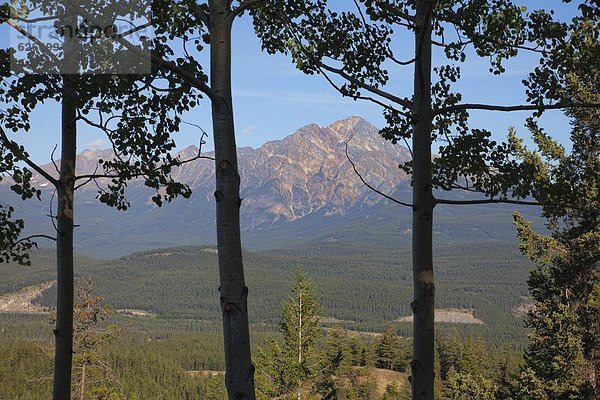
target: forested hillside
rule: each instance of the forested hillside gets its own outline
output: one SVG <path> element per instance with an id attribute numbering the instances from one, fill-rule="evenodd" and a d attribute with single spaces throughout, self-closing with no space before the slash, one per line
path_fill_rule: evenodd
<path id="1" fill-rule="evenodd" d="M 278 321 L 279 306 L 284 298 L 295 266 L 299 264 L 316 280 L 326 318 L 354 330 L 383 331 L 388 324 L 410 315 L 411 282 L 409 249 L 392 249 L 332 241 L 318 246 L 272 251 L 246 252 L 244 256 L 247 267 L 247 281 L 250 288 L 249 304 L 252 324 L 274 324 Z M 77 276 L 91 276 L 95 282 L 96 291 L 106 295 L 108 304 L 114 308 L 143 310 L 162 318 L 216 321 L 220 318 L 216 249 L 209 247 L 179 247 L 136 253 L 110 261 L 98 261 L 79 257 L 76 269 Z M 438 309 L 452 308 L 466 311 L 485 323 L 481 325 L 459 325 L 461 330 L 480 333 L 491 339 L 524 339 L 520 306 L 526 303 L 526 279 L 530 265 L 513 242 L 482 242 L 469 245 L 449 245 L 435 249 L 439 260 L 438 274 L 441 278 L 437 291 Z M 51 251 L 41 250 L 35 254 L 32 267 L 10 265 L 2 267 L 7 275 L 0 285 L 0 294 L 53 279 Z M 46 306 L 52 305 L 56 294 L 52 288 L 35 301 Z M 405 336 L 410 334 L 410 323 L 397 323 Z"/>
<path id="2" fill-rule="evenodd" d="M 90 359 L 86 396 L 96 399 L 153 399 L 174 400 L 185 399 L 222 400 L 227 399 L 224 382 L 223 342 L 219 322 L 144 316 L 133 317 L 117 314 L 102 322 L 92 322 L 88 335 L 99 335 L 111 326 L 123 326 L 125 331 L 103 343 L 102 335 L 90 342 L 95 349 L 94 358 Z M 345 330 L 329 318 L 320 317 L 318 303 L 322 293 L 313 285 L 316 304 L 312 315 L 303 315 L 305 325 L 310 318 L 320 321 L 310 346 L 312 360 L 321 372 L 304 375 L 306 389 L 332 394 L 337 399 L 409 399 L 408 375 L 410 359 L 410 338 L 402 337 L 405 327 L 389 322 L 378 334 Z M 0 314 L 0 356 L 5 362 L 0 365 L 0 382 L 4 399 L 45 400 L 50 392 L 52 367 L 51 348 L 51 318 L 46 314 Z M 440 335 L 436 346 L 439 357 L 437 385 L 450 395 L 466 375 L 474 384 L 495 391 L 508 375 L 516 370 L 519 360 L 518 350 L 505 340 L 501 345 L 482 338 L 483 332 L 464 330 L 454 325 L 439 329 Z M 265 368 L 264 362 L 271 363 L 267 350 L 275 343 L 293 347 L 293 343 L 282 342 L 286 337 L 275 324 L 252 324 L 253 351 L 260 372 Z M 286 387 L 265 386 L 264 375 L 259 372 L 259 395 L 261 399 L 272 399 L 272 394 Z M 291 266 L 282 289 L 288 302 L 296 300 L 288 293 L 296 267 Z M 281 374 L 293 373 L 293 363 L 280 359 Z M 80 385 L 80 361 L 75 360 L 74 388 Z M 283 314 L 276 318 L 278 322 L 294 316 Z M 172 253 L 188 251 L 193 249 L 172 249 Z M 282 307 L 272 306 L 280 312 Z"/>
<path id="3" fill-rule="evenodd" d="M 59 2 L 43 0 L 10 0 L 0 5 L 0 94 L 0 400 L 538 400 L 600 400 L 600 0 L 537 2 L 525 0 L 218 0 Z"/>

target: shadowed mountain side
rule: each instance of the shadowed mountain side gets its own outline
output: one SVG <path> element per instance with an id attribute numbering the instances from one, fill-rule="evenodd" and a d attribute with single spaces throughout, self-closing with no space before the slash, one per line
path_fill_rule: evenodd
<path id="1" fill-rule="evenodd" d="M 406 202 L 412 198 L 410 182 L 397 166 L 411 157 L 407 149 L 387 142 L 378 135 L 378 129 L 359 117 L 350 117 L 325 127 L 309 124 L 282 140 L 267 142 L 258 149 L 239 148 L 239 160 L 242 183 L 241 195 L 243 199 L 241 214 L 244 247 L 253 249 L 300 246 L 331 241 L 391 246 L 408 245 L 410 238 L 410 209 L 389 202 L 363 185 L 345 156 L 345 142 L 354 133 L 348 151 L 365 179 L 380 190 Z M 97 187 L 91 182 L 76 193 L 76 247 L 81 253 L 100 258 L 110 258 L 136 251 L 168 246 L 215 244 L 214 199 L 214 163 L 202 158 L 174 170 L 173 178 L 189 185 L 194 191 L 190 199 L 178 199 L 158 209 L 149 201 L 151 194 L 140 179 L 130 183 L 126 192 L 132 206 L 124 213 L 100 204 L 96 199 Z M 484 240 L 513 240 L 514 234 L 510 216 L 513 206 L 436 207 L 435 243 L 464 242 Z M 35 174 L 34 183 L 43 190 L 42 201 L 32 200 L 24 202 L 9 192 L 6 179 L 0 186 L 0 199 L 14 205 L 18 214 L 24 218 L 29 233 L 51 233 L 53 228 L 48 217 L 52 192 L 41 176 Z M 98 166 L 98 160 L 110 157 L 109 150 L 86 150 L 77 157 L 79 174 L 92 174 Z M 180 153 L 182 160 L 197 156 L 198 149 L 192 145 Z M 473 195 L 462 192 L 452 192 L 444 197 L 463 198 Z M 55 174 L 55 166 L 51 163 L 43 168 Z"/>

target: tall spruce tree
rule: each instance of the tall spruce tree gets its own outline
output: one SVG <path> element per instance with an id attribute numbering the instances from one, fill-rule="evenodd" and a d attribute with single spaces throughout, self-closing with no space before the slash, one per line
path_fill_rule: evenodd
<path id="1" fill-rule="evenodd" d="M 385 332 L 377 339 L 376 352 L 377 359 L 376 363 L 376 367 L 395 371 L 403 372 L 409 369 L 410 361 L 410 350 L 409 352 L 410 342 L 406 339 L 400 337 L 393 326 L 389 326 Z"/>
<path id="2" fill-rule="evenodd" d="M 578 119 L 573 125 L 574 147 L 571 156 L 566 156 L 560 146 L 546 136 L 536 136 L 540 152 L 550 158 L 544 163 L 538 154 L 524 150 L 529 158 L 543 166 L 541 172 L 555 184 L 570 186 L 565 195 L 579 197 L 570 199 L 576 208 L 564 207 L 562 216 L 557 206 L 547 210 L 552 216 L 548 225 L 552 236 L 545 236 L 535 231 L 519 212 L 514 215 L 522 250 L 535 264 L 528 282 L 535 306 L 527 317 L 527 326 L 531 331 L 529 335 L 530 343 L 525 356 L 525 368 L 520 377 L 517 392 L 521 395 L 527 394 L 532 398 L 542 392 L 547 399 L 597 398 L 600 369 L 600 363 L 598 354 L 600 317 L 598 305 L 600 300 L 600 235 L 599 200 L 600 153 L 598 121 L 600 113 L 590 113 L 590 124 Z M 564 188 L 548 189 L 548 195 L 554 197 L 565 193 Z M 532 393 L 528 387 L 537 381 L 537 387 Z"/>
<path id="3" fill-rule="evenodd" d="M 525 180 L 533 181 L 532 195 L 543 204 L 543 214 L 547 220 L 548 236 L 536 232 L 520 213 L 515 213 L 515 221 L 523 253 L 535 263 L 528 282 L 535 306 L 527 317 L 527 325 L 530 329 L 530 343 L 525 356 L 525 365 L 515 390 L 514 398 L 565 399 L 572 398 L 593 399 L 599 397 L 600 357 L 597 350 L 600 345 L 600 311 L 598 307 L 600 290 L 600 159 L 600 112 L 596 109 L 570 109 L 567 114 L 571 121 L 570 142 L 572 146 L 570 153 L 532 120 L 528 122 L 536 148 L 529 149 L 520 142 L 515 143 L 515 159 L 520 161 Z M 564 45 L 554 62 L 559 62 L 564 66 L 554 74 L 547 74 L 547 68 L 538 71 L 539 79 L 547 77 L 555 83 L 551 91 L 539 91 L 539 95 L 571 98 L 575 101 L 600 102 L 600 42 L 598 34 L 600 25 L 600 8 L 597 3 L 593 5 L 581 5 L 582 15 L 574 19 L 570 41 Z M 527 178 L 527 173 L 536 179 Z"/>
<path id="4" fill-rule="evenodd" d="M 319 370 L 323 367 L 320 363 L 314 346 L 322 333 L 319 324 L 321 317 L 321 306 L 315 295 L 315 291 L 312 282 L 308 280 L 301 269 L 297 268 L 294 273 L 294 280 L 291 296 L 283 303 L 279 331 L 283 337 L 281 343 L 271 338 L 266 350 L 260 349 L 257 356 L 257 380 L 259 397 L 266 399 L 280 398 L 285 399 L 310 399 L 315 398 L 315 390 L 319 385 L 315 383 L 319 375 Z"/>
<path id="5" fill-rule="evenodd" d="M 410 204 L 392 199 L 398 204 L 412 208 L 413 217 L 412 232 L 414 300 L 411 304 L 413 312 L 413 339 L 412 386 L 414 399 L 434 399 L 434 292 L 432 238 L 434 207 L 438 204 L 460 205 L 501 203 L 538 204 L 527 199 L 530 192 L 521 189 L 520 174 L 505 163 L 513 150 L 510 143 L 496 144 L 488 130 L 470 127 L 469 114 L 478 110 L 497 112 L 532 111 L 539 115 L 546 110 L 585 107 L 598 107 L 598 103 L 579 102 L 554 92 L 552 76 L 565 65 L 560 58 L 573 37 L 570 21 L 559 21 L 551 10 L 528 10 L 516 2 L 505 0 L 450 1 L 442 0 L 356 0 L 343 7 L 329 7 L 328 0 L 297 0 L 286 2 L 270 0 L 253 9 L 255 28 L 267 52 L 289 54 L 298 68 L 309 75 L 320 74 L 344 96 L 373 102 L 383 107 L 388 126 L 380 132 L 393 142 L 412 140 L 412 161 L 401 167 L 412 175 L 413 199 Z M 474 56 L 490 59 L 490 74 L 501 75 L 506 71 L 504 61 L 517 56 L 521 52 L 529 52 L 540 56 L 541 67 L 533 71 L 523 88 L 528 98 L 527 104 L 507 105 L 463 103 L 463 95 L 452 88 L 461 78 L 461 64 Z M 390 81 L 390 70 L 402 71 L 406 67 L 414 69 L 413 90 L 397 93 Z M 434 196 L 433 190 L 458 190 L 483 194 L 484 198 L 463 200 L 445 199 Z M 585 1 L 579 10 L 586 21 L 594 19 L 595 1 Z M 432 145 L 440 144 L 437 158 L 432 161 Z M 413 42 L 409 54 L 403 41 L 410 36 Z"/>

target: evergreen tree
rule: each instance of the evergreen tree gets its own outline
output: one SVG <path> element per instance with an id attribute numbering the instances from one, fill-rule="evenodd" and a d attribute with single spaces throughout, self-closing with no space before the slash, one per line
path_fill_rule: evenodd
<path id="1" fill-rule="evenodd" d="M 525 356 L 525 372 L 519 380 L 519 392 L 525 391 L 524 386 L 530 386 L 531 382 L 522 382 L 533 373 L 540 382 L 547 398 L 559 399 L 586 398 L 592 399 L 596 390 L 598 365 L 596 359 L 586 359 L 586 341 L 591 341 L 595 346 L 598 342 L 593 330 L 586 330 L 586 323 L 590 317 L 589 308 L 595 301 L 597 282 L 597 261 L 600 256 L 600 231 L 592 232 L 571 241 L 568 246 L 551 237 L 545 237 L 534 232 L 530 225 L 517 213 L 515 218 L 524 251 L 538 264 L 532 272 L 529 281 L 529 286 L 535 300 L 535 308 L 528 314 L 527 325 L 531 330 L 529 335 L 530 343 Z M 554 234 L 564 240 L 561 233 Z M 591 278 L 590 282 L 583 282 L 587 278 Z M 577 276 L 578 271 L 584 276 Z M 597 319 L 597 314 L 591 318 Z"/>
<path id="2" fill-rule="evenodd" d="M 570 110 L 568 114 L 572 119 L 571 141 L 573 146 L 570 154 L 531 120 L 529 124 L 537 149 L 531 150 L 518 143 L 516 156 L 523 160 L 524 170 L 536 176 L 533 195 L 544 204 L 543 210 L 550 236 L 538 234 L 519 212 L 514 217 L 523 253 L 535 263 L 528 282 L 535 306 L 528 314 L 526 323 L 530 330 L 530 343 L 525 356 L 525 365 L 519 377 L 514 397 L 525 396 L 558 399 L 595 399 L 599 396 L 600 360 L 597 350 L 600 345 L 600 314 L 598 306 L 600 290 L 600 175 L 600 110 Z M 556 90 L 578 101 L 600 101 L 600 42 L 597 35 L 599 23 L 597 7 L 583 6 L 584 12 L 593 16 L 592 20 L 587 19 L 580 22 L 571 42 L 564 49 L 567 66 L 557 77 L 560 84 Z"/>
<path id="3" fill-rule="evenodd" d="M 381 400 L 395 400 L 400 399 L 401 394 L 400 390 L 397 386 L 393 385 L 388 385 L 384 394 L 381 398 Z"/>
<path id="4" fill-rule="evenodd" d="M 126 327 L 117 325 L 113 323 L 104 326 L 114 312 L 104 304 L 105 300 L 104 296 L 93 296 L 93 282 L 90 278 L 80 280 L 77 289 L 77 299 L 74 309 L 74 347 L 73 366 L 75 372 L 73 376 L 73 397 L 82 400 L 90 398 L 96 398 L 117 399 L 119 382 L 116 374 L 109 364 L 107 356 L 104 352 L 105 346 L 112 342 L 124 333 Z M 108 393 L 100 397 L 99 393 Z"/>
<path id="5" fill-rule="evenodd" d="M 468 337 L 464 343 L 462 350 L 462 354 L 459 362 L 457 370 L 464 373 L 481 374 L 488 370 L 486 361 L 488 357 L 485 344 L 484 345 L 483 339 L 479 338 Z"/>
<path id="6" fill-rule="evenodd" d="M 387 330 L 378 340 L 376 350 L 377 361 L 376 362 L 376 367 L 396 371 L 403 372 L 409 369 L 410 359 L 410 345 L 409 341 L 398 336 L 393 326 L 389 326 Z"/>
<path id="7" fill-rule="evenodd" d="M 457 331 L 454 327 L 450 332 L 449 335 L 444 338 L 439 345 L 440 361 L 440 372 L 442 380 L 446 380 L 449 372 L 451 368 L 458 369 L 461 363 L 462 357 L 462 345 Z"/>
<path id="8" fill-rule="evenodd" d="M 496 383 L 498 387 L 497 398 L 502 399 L 507 399 L 511 398 L 511 394 L 515 385 L 515 379 L 517 375 L 519 365 L 513 352 L 503 345 L 502 348 L 498 351 L 499 355 L 499 368 L 496 379 Z"/>
<path id="9" fill-rule="evenodd" d="M 259 349 L 257 356 L 257 378 L 259 395 L 266 399 L 278 398 L 285 399 L 312 399 L 315 395 L 316 380 L 319 376 L 319 371 L 322 366 L 314 346 L 322 333 L 319 325 L 321 312 L 321 307 L 319 302 L 316 298 L 313 284 L 304 274 L 301 269 L 297 268 L 294 273 L 294 283 L 292 287 L 292 293 L 282 306 L 281 320 L 278 327 L 282 337 L 281 343 L 271 337 L 267 350 Z"/>
<path id="10" fill-rule="evenodd" d="M 485 378 L 479 374 L 476 374 L 457 372 L 452 367 L 448 373 L 448 378 L 446 384 L 446 398 L 450 400 L 479 399 L 477 400 L 496 400 L 496 387 L 492 380 Z"/>

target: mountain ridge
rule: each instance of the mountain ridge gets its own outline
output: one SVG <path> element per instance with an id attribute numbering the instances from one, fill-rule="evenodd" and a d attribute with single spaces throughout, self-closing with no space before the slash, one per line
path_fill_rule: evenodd
<path id="1" fill-rule="evenodd" d="M 352 116 L 324 127 L 314 124 L 308 124 L 285 138 L 267 142 L 255 149 L 248 147 L 238 149 L 238 163 L 241 178 L 241 197 L 245 200 L 241 218 L 249 227 L 258 227 L 271 224 L 280 220 L 294 221 L 317 210 L 326 209 L 327 215 L 336 214 L 343 215 L 349 207 L 361 204 L 372 206 L 383 199 L 372 192 L 359 181 L 345 155 L 345 145 L 352 134 L 356 137 L 348 144 L 348 152 L 368 179 L 385 191 L 392 191 L 407 176 L 396 167 L 409 156 L 408 150 L 399 146 L 394 146 L 378 135 L 379 129 L 358 116 Z M 214 188 L 214 164 L 205 158 L 174 168 L 171 175 L 174 180 L 189 185 L 197 197 L 205 198 L 210 202 Z M 98 159 L 108 160 L 113 157 L 112 150 L 96 150 L 86 149 L 77 156 L 77 174 L 92 174 L 103 169 Z M 183 160 L 190 159 L 198 155 L 198 147 L 191 145 L 176 154 Z M 60 160 L 43 166 L 44 171 L 56 176 Z M 34 173 L 33 184 L 43 185 L 47 182 L 42 175 Z M 130 182 L 131 190 L 141 190 L 142 178 Z M 82 190 L 97 192 L 96 185 L 90 181 Z M 213 156 L 215 152 L 209 152 L 202 155 Z"/>
<path id="2" fill-rule="evenodd" d="M 240 212 L 243 245 L 250 249 L 273 249 L 278 247 L 302 246 L 337 241 L 356 244 L 394 247 L 410 245 L 411 209 L 398 206 L 366 187 L 355 173 L 345 154 L 346 143 L 352 135 L 347 151 L 364 179 L 378 189 L 408 203 L 413 199 L 410 180 L 397 166 L 410 159 L 410 150 L 383 140 L 376 127 L 359 117 L 352 116 L 323 127 L 310 123 L 281 140 L 270 141 L 255 149 L 247 147 L 238 149 L 242 205 Z M 216 244 L 214 186 L 214 161 L 201 159 L 174 169 L 173 178 L 189 185 L 194 190 L 190 199 L 178 198 L 158 209 L 149 199 L 152 193 L 140 179 L 129 183 L 126 193 L 131 205 L 125 213 L 98 203 L 96 184 L 89 184 L 76 193 L 75 217 L 77 250 L 86 255 L 105 258 L 156 248 L 186 245 Z M 437 243 L 459 243 L 486 240 L 514 240 L 511 212 L 515 207 L 505 205 L 458 207 L 440 205 L 436 209 L 434 224 L 434 237 Z M 42 188 L 42 203 L 34 199 L 24 202 L 11 192 L 5 179 L 0 185 L 0 201 L 16 206 L 16 215 L 26 220 L 26 234 L 53 234 L 54 229 L 48 216 L 52 206 L 52 187 L 37 173 L 34 177 L 34 186 Z M 79 173 L 90 173 L 96 170 L 98 157 L 106 157 L 111 150 L 84 150 L 78 158 Z M 197 156 L 198 148 L 190 145 L 179 153 L 183 159 Z M 445 197 L 466 198 L 471 195 L 460 192 L 444 193 Z M 50 162 L 43 168 L 56 174 L 56 166 Z"/>

